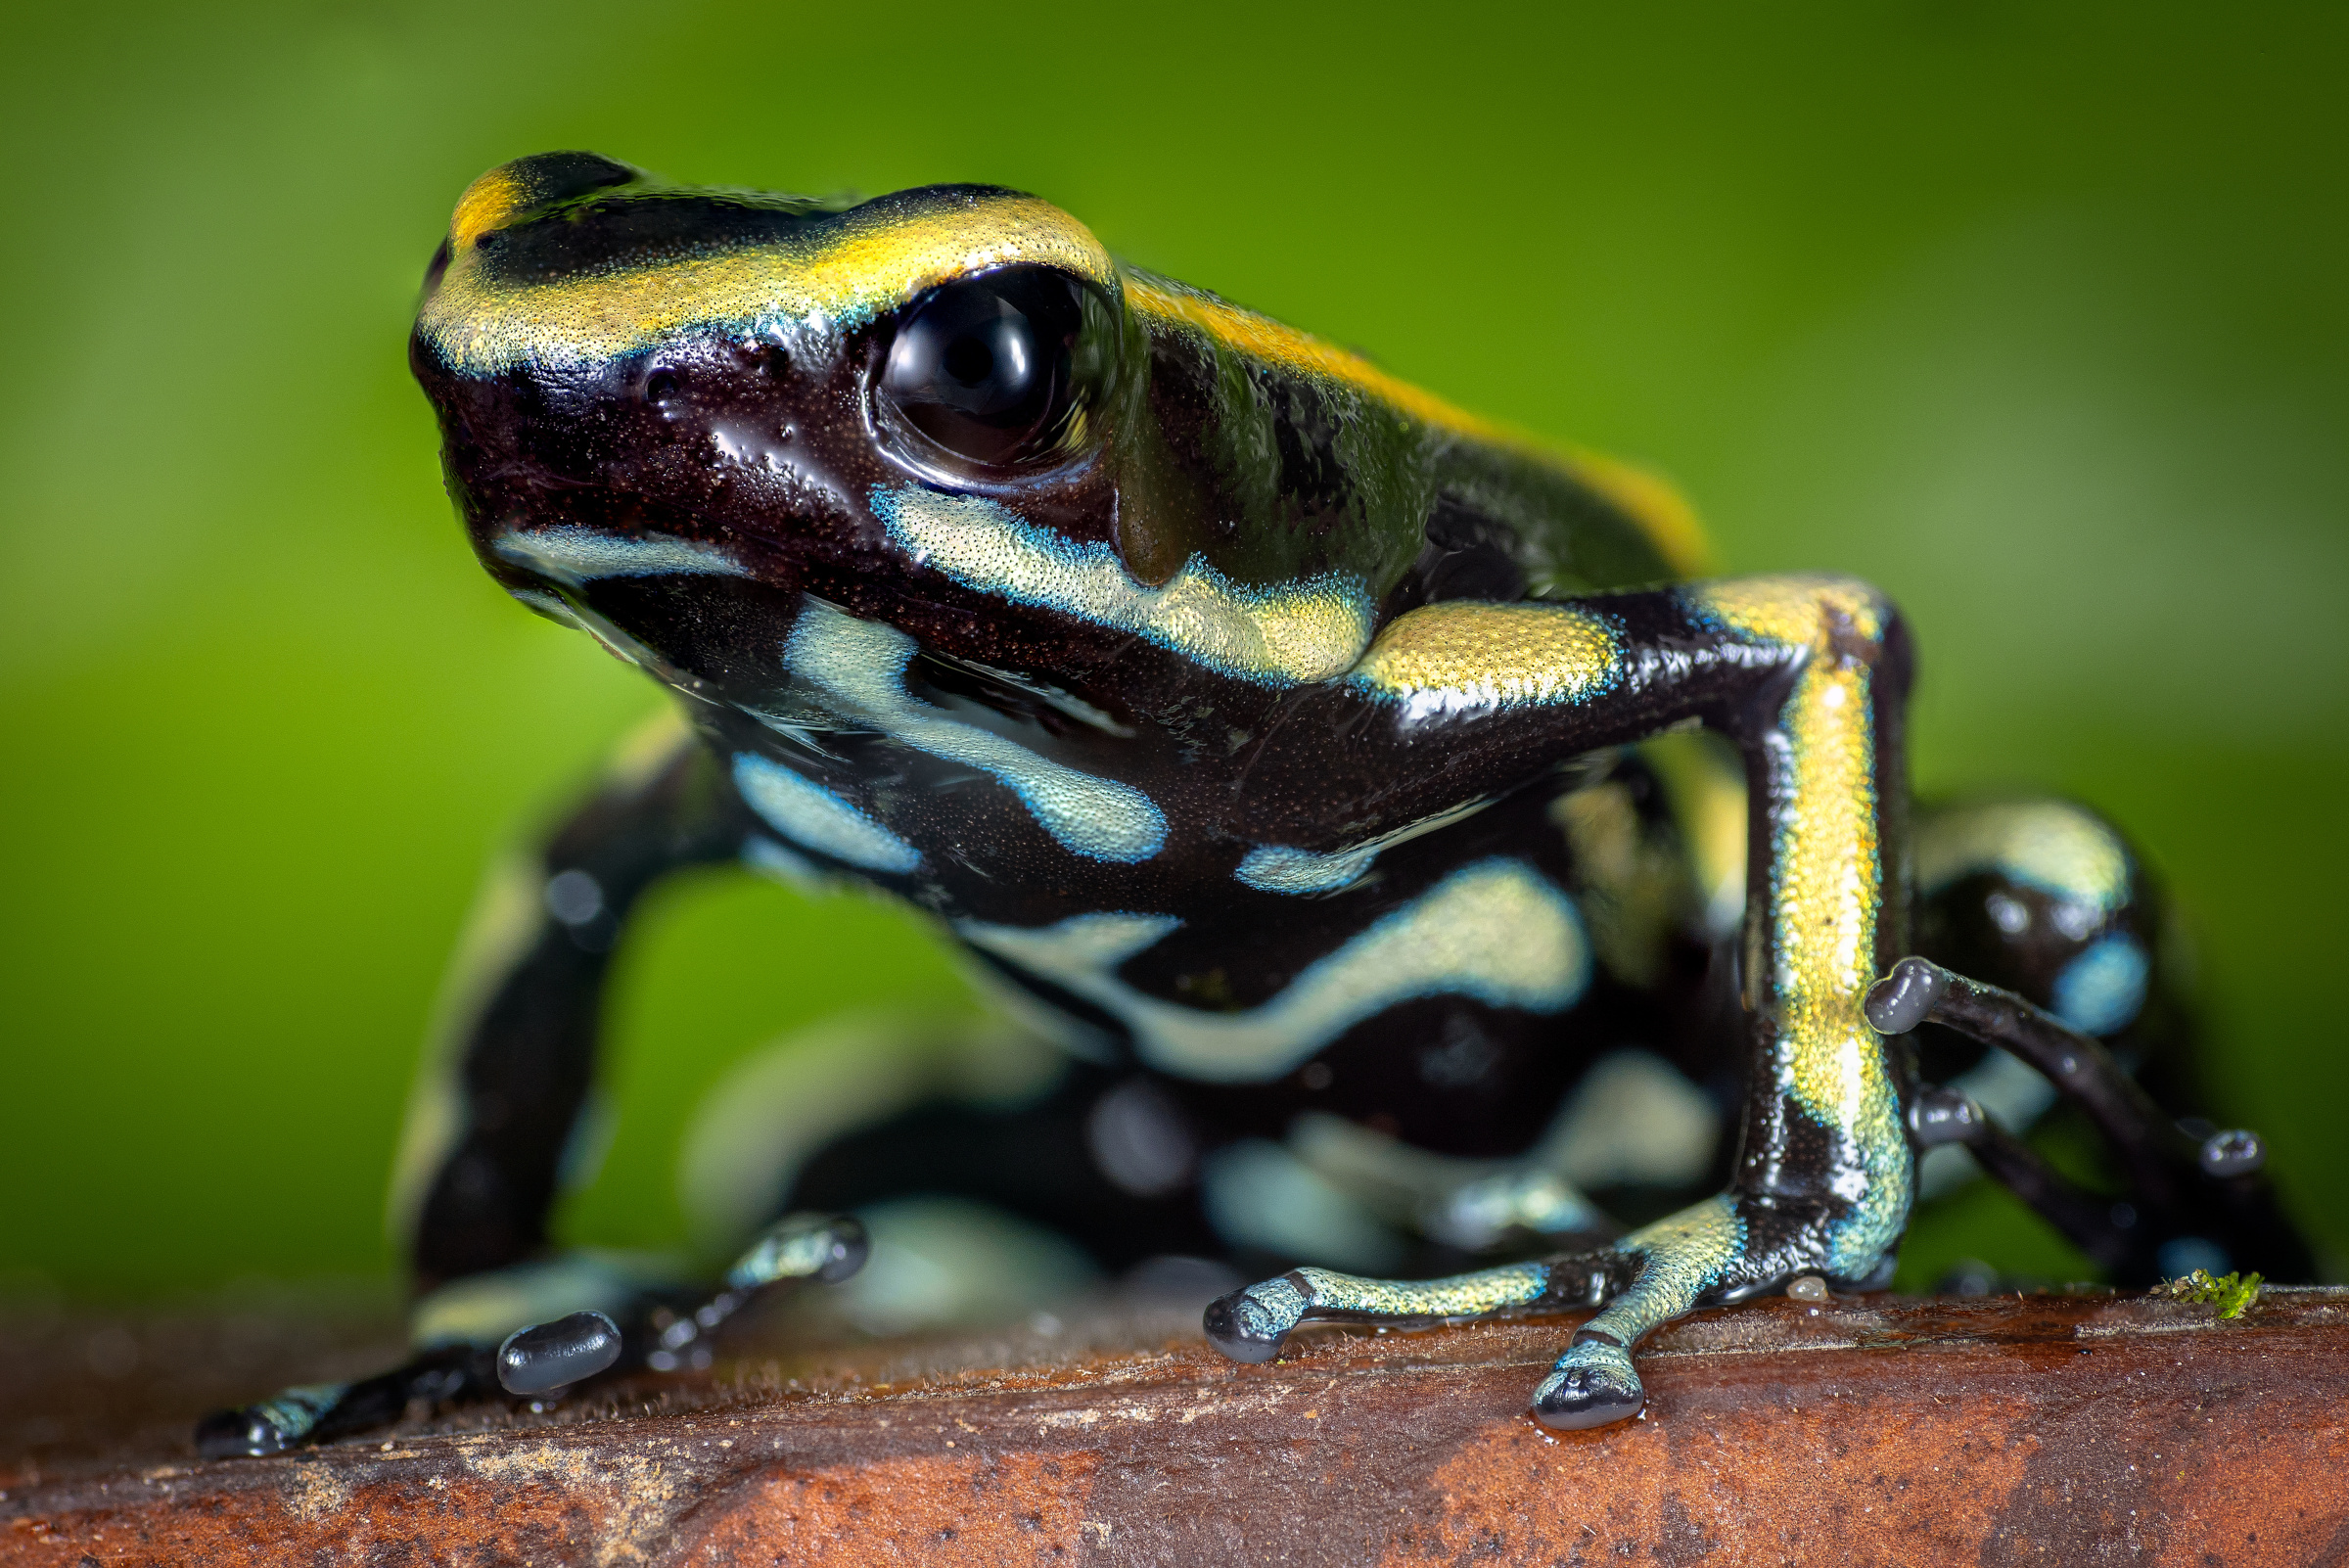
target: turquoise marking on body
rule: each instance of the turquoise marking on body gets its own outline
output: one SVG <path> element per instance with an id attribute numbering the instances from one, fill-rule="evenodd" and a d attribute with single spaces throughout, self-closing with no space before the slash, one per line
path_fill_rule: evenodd
<path id="1" fill-rule="evenodd" d="M 1380 846 L 1372 845 L 1340 852 L 1318 853 L 1281 846 L 1259 847 L 1248 853 L 1234 872 L 1236 880 L 1261 892 L 1290 895 L 1308 895 L 1339 891 L 1359 881 L 1376 859 Z"/>
<path id="2" fill-rule="evenodd" d="M 2143 1006 L 2149 975 L 2147 956 L 2142 946 L 2129 937 L 2115 935 L 2102 938 L 2077 956 L 2057 976 L 2052 991 L 2052 1012 L 2065 1025 L 2084 1034 L 2102 1036 L 2118 1032 L 2134 1021 Z"/>
<path id="3" fill-rule="evenodd" d="M 1330 679 L 1352 668 L 1370 641 L 1373 607 L 1365 582 L 1352 574 L 1328 573 L 1266 588 L 1236 583 L 1196 554 L 1162 585 L 1136 582 L 1112 545 L 1099 541 L 1080 543 L 1029 522 L 990 498 L 943 494 L 910 484 L 873 489 L 868 504 L 905 554 L 966 587 L 1132 634 L 1229 677 L 1274 688 Z"/>
<path id="4" fill-rule="evenodd" d="M 1250 1247 L 1354 1270 L 1385 1270 L 1402 1265 L 1405 1253 L 1400 1238 L 1352 1192 L 1312 1168 L 1290 1150 L 1266 1138 L 1243 1138 L 1207 1154 L 1198 1173 L 1201 1202 L 1211 1225 L 1228 1247 Z"/>
<path id="5" fill-rule="evenodd" d="M 802 847 L 865 870 L 904 875 L 920 867 L 921 852 L 829 790 L 783 765 L 757 754 L 743 753 L 735 756 L 732 768 L 735 784 L 747 803 L 779 834 Z"/>
<path id="6" fill-rule="evenodd" d="M 1128 1026 L 1142 1060 L 1159 1069 L 1208 1083 L 1268 1082 L 1298 1068 L 1354 1026 L 1404 1001 L 1440 994 L 1465 995 L 1493 1006 L 1547 1014 L 1566 1010 L 1582 997 L 1591 976 L 1591 956 L 1576 908 L 1563 893 L 1522 860 L 1495 858 L 1469 864 L 1301 971 L 1277 996 L 1254 1009 L 1212 1013 L 1136 992 L 1117 976 L 1117 969 L 1181 924 L 1173 916 L 1128 913 L 1087 914 L 1038 929 L 965 922 L 956 928 L 965 941 L 1109 1011 Z"/>
<path id="7" fill-rule="evenodd" d="M 806 600 L 785 649 L 787 665 L 844 712 L 864 719 L 889 737 L 940 759 L 979 769 L 1010 789 L 1043 829 L 1071 853 L 1103 861 L 1128 863 L 1150 860 L 1164 847 L 1168 826 L 1163 812 L 1140 789 L 1055 763 L 1008 738 L 955 719 L 911 697 L 903 675 L 918 646 L 912 637 L 891 626 L 856 619 L 820 600 Z"/>
<path id="8" fill-rule="evenodd" d="M 574 586 L 600 579 L 669 576 L 750 576 L 749 569 L 714 547 L 671 536 L 627 537 L 585 527 L 562 527 L 502 534 L 492 547 L 501 558 L 538 573 L 548 578 Z"/>
<path id="9" fill-rule="evenodd" d="M 1308 896 L 1341 891 L 1364 877 L 1380 854 L 1388 850 L 1474 815 L 1491 802 L 1479 798 L 1355 846 L 1335 851 L 1319 852 L 1284 846 L 1260 846 L 1248 853 L 1234 872 L 1235 879 L 1257 891 L 1291 896 Z"/>

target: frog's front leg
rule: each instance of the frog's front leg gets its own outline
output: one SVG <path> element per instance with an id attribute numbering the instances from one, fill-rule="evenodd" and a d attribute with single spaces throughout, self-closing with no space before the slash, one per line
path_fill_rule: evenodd
<path id="1" fill-rule="evenodd" d="M 661 1314 L 663 1281 L 631 1277 L 587 1258 L 545 1256 L 548 1221 L 588 1108 L 605 977 L 627 914 L 652 885 L 680 869 L 734 858 L 757 842 L 749 810 L 715 760 L 670 716 L 627 742 L 592 797 L 496 881 L 457 966 L 478 1003 L 460 1018 L 418 1086 L 394 1180 L 393 1209 L 408 1222 L 413 1274 L 422 1294 L 411 1321 L 418 1354 L 406 1364 L 352 1384 L 287 1389 L 272 1399 L 212 1415 L 199 1426 L 198 1445 L 208 1455 L 266 1453 L 392 1420 L 411 1403 L 508 1393 L 530 1395 L 657 1354 L 679 1314 Z M 695 1311 L 721 1313 L 750 1286 L 730 1283 L 725 1293 L 672 1293 L 690 1331 Z M 548 1331 L 511 1346 L 512 1332 L 538 1324 Z M 739 1267 L 758 1272 L 758 1249 Z M 847 1253 L 826 1265 L 837 1277 Z"/>
<path id="2" fill-rule="evenodd" d="M 1906 810 L 1901 736 L 1908 678 L 1907 638 L 1889 605 L 1864 585 L 1833 578 L 1776 577 L 1546 603 L 1438 603 L 1397 619 L 1344 680 L 1297 700 L 1253 765 L 1251 784 L 1290 808 L 1274 840 L 1320 848 L 1360 820 L 1403 820 L 1529 783 L 1568 757 L 1696 719 L 1729 734 L 1745 755 L 1754 818 L 1743 970 L 1751 1054 L 1737 1176 L 1729 1191 L 1599 1250 L 1421 1286 L 1298 1272 L 1226 1298 L 1210 1311 L 1210 1335 L 1243 1359 L 1267 1359 L 1295 1323 L 1317 1317 L 1449 1317 L 1547 1305 L 1608 1304 L 1579 1334 L 1536 1396 L 1536 1414 L 1554 1427 L 1589 1426 L 1633 1415 L 1644 1400 L 1630 1353 L 1649 1329 L 1697 1306 L 1760 1293 L 1803 1272 L 1854 1287 L 1879 1279 L 1906 1222 L 1913 1182 L 1901 1078 L 1862 1008 L 1869 985 L 1906 947 L 1904 900 L 1886 896 L 1900 881 Z M 1353 788 L 1327 789 L 1333 767 Z"/>
<path id="3" fill-rule="evenodd" d="M 673 1308 L 622 1281 L 585 1280 L 562 1259 L 540 1268 L 521 1268 L 475 1279 L 486 1286 L 470 1305 L 455 1297 L 466 1282 L 443 1294 L 442 1320 L 452 1323 L 468 1305 L 495 1325 L 487 1334 L 433 1336 L 429 1316 L 418 1324 L 427 1331 L 416 1354 L 399 1366 L 353 1382 L 294 1387 L 256 1404 L 214 1412 L 198 1423 L 194 1443 L 203 1458 L 263 1455 L 364 1431 L 397 1420 L 412 1406 L 507 1395 L 529 1399 L 559 1394 L 573 1385 L 614 1370 L 680 1364 L 724 1319 L 764 1289 L 805 1280 L 838 1281 L 853 1273 L 865 1260 L 867 1241 L 861 1224 L 852 1217 L 789 1216 L 760 1234 L 728 1272 L 721 1290 L 695 1298 L 678 1292 Z M 576 1307 L 583 1287 L 589 1298 L 617 1286 L 625 1300 L 625 1326 L 601 1310 Z M 545 1320 L 514 1322 L 540 1316 L 528 1305 L 534 1289 L 547 1302 Z"/>
<path id="4" fill-rule="evenodd" d="M 594 793 L 533 850 L 500 868 L 456 961 L 458 983 L 469 1003 L 435 1049 L 412 1100 L 393 1179 L 392 1211 L 406 1229 L 414 1280 L 421 1290 L 528 1260 L 542 1250 L 568 1159 L 580 1144 L 595 1071 L 604 985 L 625 923 L 638 900 L 663 879 L 688 868 L 742 856 L 756 824 L 712 753 L 668 714 L 622 746 Z"/>

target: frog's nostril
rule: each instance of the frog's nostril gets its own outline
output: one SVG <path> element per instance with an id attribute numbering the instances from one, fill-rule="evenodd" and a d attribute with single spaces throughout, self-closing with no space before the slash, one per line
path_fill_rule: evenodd
<path id="1" fill-rule="evenodd" d="M 663 368 L 654 370 L 647 378 L 644 387 L 644 394 L 647 400 L 656 404 L 664 404 L 674 400 L 682 392 L 682 379 L 674 370 Z"/>
<path id="2" fill-rule="evenodd" d="M 780 344 L 756 342 L 741 346 L 737 352 L 741 363 L 770 381 L 780 382 L 787 378 L 791 367 L 789 353 Z"/>

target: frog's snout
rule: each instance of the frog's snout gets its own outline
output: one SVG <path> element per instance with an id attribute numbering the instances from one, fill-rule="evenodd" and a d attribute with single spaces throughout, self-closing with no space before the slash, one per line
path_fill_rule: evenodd
<path id="1" fill-rule="evenodd" d="M 581 152 L 556 152 L 518 159 L 484 173 L 461 195 L 453 213 L 448 238 L 452 252 L 479 246 L 521 216 L 538 208 L 640 178 L 640 170 L 597 154 Z"/>

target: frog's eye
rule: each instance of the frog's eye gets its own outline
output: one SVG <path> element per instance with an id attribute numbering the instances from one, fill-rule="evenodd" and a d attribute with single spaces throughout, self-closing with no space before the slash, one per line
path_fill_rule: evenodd
<path id="1" fill-rule="evenodd" d="M 879 400 L 901 421 L 952 456 L 984 467 L 1008 467 L 1060 455 L 1082 427 L 1081 412 L 1092 376 L 1085 330 L 1090 293 L 1082 282 L 1047 267 L 1014 266 L 943 285 L 913 305 L 898 329 L 879 385 Z"/>

